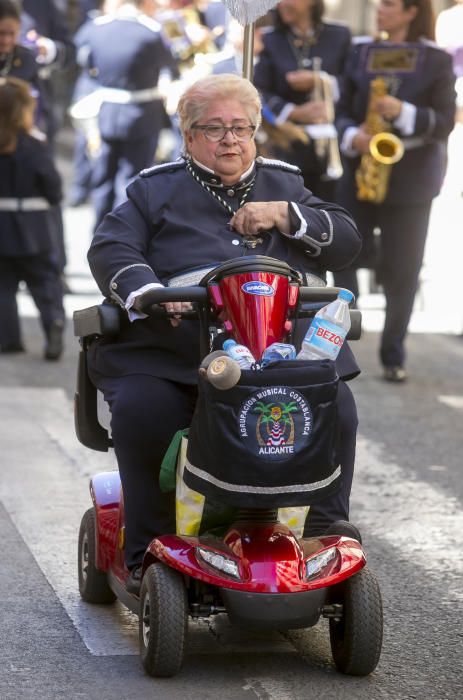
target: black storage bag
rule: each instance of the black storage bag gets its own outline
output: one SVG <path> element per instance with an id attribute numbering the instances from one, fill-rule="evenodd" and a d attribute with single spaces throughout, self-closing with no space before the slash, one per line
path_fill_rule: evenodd
<path id="1" fill-rule="evenodd" d="M 184 480 L 188 486 L 210 498 L 238 508 L 273 508 L 304 505 L 318 502 L 340 488 L 340 468 L 337 461 L 337 396 L 338 378 L 334 362 L 327 360 L 303 361 L 275 361 L 262 371 L 243 370 L 238 385 L 228 390 L 219 390 L 200 376 L 198 400 L 190 429 Z"/>

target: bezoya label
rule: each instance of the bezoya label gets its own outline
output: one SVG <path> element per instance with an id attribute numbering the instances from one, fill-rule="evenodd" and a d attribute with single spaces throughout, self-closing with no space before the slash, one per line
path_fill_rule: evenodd
<path id="1" fill-rule="evenodd" d="M 304 449 L 310 441 L 313 427 L 313 418 L 311 408 L 304 396 L 292 387 L 284 386 L 272 386 L 259 389 L 250 394 L 241 406 L 238 413 L 239 433 L 243 442 L 254 455 L 274 461 L 284 460 Z"/>
<path id="2" fill-rule="evenodd" d="M 341 328 L 332 322 L 325 320 L 321 320 L 314 318 L 306 336 L 306 341 L 310 343 L 313 347 L 319 348 L 323 352 L 325 356 L 332 360 L 335 360 L 344 341 L 348 331 Z"/>

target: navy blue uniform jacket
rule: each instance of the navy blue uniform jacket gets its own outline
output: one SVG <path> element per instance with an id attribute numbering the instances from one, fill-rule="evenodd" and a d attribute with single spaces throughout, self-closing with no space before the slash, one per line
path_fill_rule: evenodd
<path id="1" fill-rule="evenodd" d="M 397 76 L 399 88 L 394 96 L 417 106 L 415 129 L 412 135 L 404 138 L 398 130 L 394 132 L 404 141 L 406 148 L 404 157 L 392 167 L 388 193 L 384 204 L 419 204 L 430 200 L 439 193 L 445 173 L 447 138 L 454 126 L 455 108 L 455 77 L 453 73 L 451 56 L 430 42 L 422 41 L 416 44 L 406 44 L 407 47 L 417 48 L 420 53 L 418 70 L 414 73 Z M 366 53 L 371 46 L 370 42 L 357 45 L 351 51 L 342 83 L 341 98 L 338 104 L 336 122 L 340 140 L 348 126 L 358 126 L 365 121 L 371 81 L 375 76 L 365 72 Z M 342 201 L 351 201 L 355 196 L 355 173 L 361 158 L 343 158 L 344 174 L 339 183 L 339 193 Z M 407 150 L 407 140 L 418 136 L 425 142 L 420 147 Z"/>
<path id="2" fill-rule="evenodd" d="M 36 62 L 34 53 L 27 48 L 20 45 L 16 45 L 13 50 L 13 59 L 11 67 L 8 73 L 8 76 L 19 78 L 27 82 L 38 90 L 39 77 L 38 79 L 38 65 Z M 0 69 L 3 69 L 5 65 L 5 61 L 0 60 Z"/>
<path id="3" fill-rule="evenodd" d="M 170 278 L 186 271 L 215 266 L 227 260 L 248 254 L 266 255 L 286 262 L 294 269 L 323 276 L 326 269 L 334 270 L 348 265 L 357 255 L 361 246 L 360 236 L 350 216 L 339 206 L 321 201 L 304 188 L 300 171 L 295 167 L 258 158 L 256 162 L 256 180 L 247 201 L 254 202 L 281 200 L 296 202 L 307 226 L 307 232 L 299 239 L 273 229 L 262 234 L 262 243 L 252 250 L 236 245 L 236 240 L 243 238 L 227 226 L 232 215 L 189 174 L 183 161 L 151 168 L 135 180 L 127 189 L 128 200 L 106 217 L 95 234 L 88 256 L 91 270 L 103 294 L 124 305 L 129 293 L 153 282 L 167 283 Z M 199 354 L 198 325 L 193 321 L 184 321 L 175 329 L 167 321 L 148 318 L 125 323 L 118 341 L 104 340 L 92 344 L 89 355 L 91 369 L 105 375 L 144 373 L 192 384 L 196 383 Z M 343 349 L 344 364 L 340 370 L 340 376 L 354 376 L 359 370 L 347 345 Z"/>
<path id="4" fill-rule="evenodd" d="M 0 154 L 0 198 L 45 198 L 51 205 L 58 204 L 62 198 L 61 178 L 52 161 L 48 148 L 45 144 L 26 134 L 20 134 L 16 151 L 11 154 Z M 56 247 L 56 239 L 50 224 L 50 214 L 48 210 L 41 211 L 0 211 L 0 255 L 6 257 L 14 257 L 35 255 L 51 251 Z"/>
<path id="5" fill-rule="evenodd" d="M 175 69 L 175 62 L 161 34 L 159 24 L 145 16 L 131 17 L 103 16 L 84 24 L 77 33 L 74 40 L 81 51 L 83 47 L 87 54 L 87 69 L 99 87 L 120 89 L 133 92 L 157 87 L 161 68 Z M 103 139 L 134 140 L 150 137 L 156 132 L 170 124 L 163 103 L 160 99 L 154 99 L 148 102 L 123 104 L 104 102 L 99 113 L 99 128 Z"/>

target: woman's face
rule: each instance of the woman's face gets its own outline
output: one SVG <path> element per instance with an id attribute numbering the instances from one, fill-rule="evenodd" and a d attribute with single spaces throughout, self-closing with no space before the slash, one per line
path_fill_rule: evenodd
<path id="1" fill-rule="evenodd" d="M 20 27 L 20 23 L 14 18 L 4 18 L 0 20 L 0 54 L 7 54 L 11 52 L 16 44 L 19 35 Z"/>
<path id="2" fill-rule="evenodd" d="M 256 147 L 253 137 L 248 141 L 239 141 L 231 131 L 227 131 L 221 140 L 217 142 L 209 141 L 202 130 L 193 128 L 185 134 L 186 145 L 190 155 L 197 161 L 213 171 L 220 177 L 224 184 L 231 184 L 239 180 L 240 176 L 250 168 L 256 155 Z M 250 119 L 243 105 L 237 99 L 229 99 L 218 102 L 211 103 L 206 109 L 199 121 L 200 125 L 230 126 L 245 126 L 254 125 Z"/>
<path id="3" fill-rule="evenodd" d="M 417 7 L 413 4 L 407 9 L 404 7 L 403 0 L 381 0 L 378 7 L 377 14 L 377 30 L 393 34 L 402 30 L 407 30 L 410 24 L 417 14 Z"/>
<path id="4" fill-rule="evenodd" d="M 309 12 L 314 3 L 314 0 L 283 0 L 278 4 L 277 8 L 282 21 L 288 25 L 296 25 L 301 21 L 306 20 L 309 15 Z"/>

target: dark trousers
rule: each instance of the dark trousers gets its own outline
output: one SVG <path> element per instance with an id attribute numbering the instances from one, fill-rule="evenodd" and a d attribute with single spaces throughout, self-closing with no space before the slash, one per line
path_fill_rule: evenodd
<path id="1" fill-rule="evenodd" d="M 54 236 L 55 249 L 55 253 L 60 272 L 63 273 L 67 262 L 63 215 L 61 205 L 58 204 L 51 207 L 50 212 L 50 224 L 51 224 Z"/>
<path id="2" fill-rule="evenodd" d="M 354 471 L 358 419 L 355 401 L 349 386 L 341 380 L 338 386 L 338 401 L 337 399 L 339 437 L 338 460 L 341 467 L 342 481 L 340 490 L 319 503 L 311 505 L 304 529 L 304 537 L 317 536 L 323 534 L 331 523 L 340 520 L 349 520 L 349 503 Z"/>
<path id="3" fill-rule="evenodd" d="M 0 346 L 21 345 L 21 337 L 19 317 L 16 296 L 20 280 L 25 282 L 38 309 L 43 329 L 46 334 L 55 320 L 64 321 L 65 315 L 63 304 L 63 292 L 59 262 L 48 253 L 40 255 L 17 257 L 0 257 Z"/>
<path id="4" fill-rule="evenodd" d="M 87 140 L 86 136 L 82 130 L 77 129 L 75 133 L 74 151 L 73 158 L 73 176 L 70 188 L 70 198 L 76 202 L 83 201 L 89 196 L 91 189 L 91 180 L 93 164 L 88 155 L 87 148 Z"/>
<path id="5" fill-rule="evenodd" d="M 126 563 L 129 568 L 141 562 L 145 550 L 152 538 L 163 533 L 175 532 L 175 495 L 162 493 L 159 487 L 159 470 L 165 452 L 176 430 L 188 427 L 191 421 L 197 394 L 196 387 L 181 384 L 145 375 L 132 375 L 116 378 L 107 377 L 95 379 L 95 383 L 102 390 L 111 410 L 111 428 L 124 494 L 126 538 Z M 340 381 L 338 406 L 341 441 L 339 456 L 342 472 L 342 487 L 340 492 L 311 507 L 306 528 L 307 535 L 321 534 L 332 521 L 340 519 L 348 519 L 350 493 L 354 468 L 357 416 L 354 399 L 347 385 Z"/>
<path id="6" fill-rule="evenodd" d="M 132 375 L 115 378 L 105 377 L 96 382 L 102 391 L 111 411 L 111 428 L 124 496 L 126 547 L 125 553 L 126 563 L 129 568 L 141 562 L 146 548 L 152 539 L 157 535 L 175 532 L 175 493 L 161 493 L 159 486 L 159 472 L 163 457 L 175 432 L 189 426 L 195 405 L 197 392 L 196 387 L 176 383 L 147 375 Z"/>
<path id="7" fill-rule="evenodd" d="M 405 362 L 405 352 L 404 343 L 412 311 L 423 259 L 432 201 L 413 205 L 386 205 L 360 204 L 353 205 L 350 209 L 364 240 L 364 249 L 354 266 L 334 274 L 335 284 L 350 289 L 358 299 L 359 294 L 356 269 L 362 267 L 370 267 L 375 270 L 378 283 L 382 285 L 386 301 L 385 322 L 381 337 L 379 353 L 383 366 L 403 366 Z M 373 235 L 373 230 L 377 226 L 381 232 L 379 238 Z"/>
<path id="8" fill-rule="evenodd" d="M 93 169 L 91 178 L 92 200 L 95 212 L 95 230 L 101 222 L 106 214 L 126 200 L 126 187 L 135 176 L 144 168 L 153 164 L 158 138 L 157 133 L 153 136 L 137 140 L 106 140 L 102 139 L 100 151 L 93 164 Z"/>

